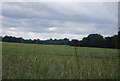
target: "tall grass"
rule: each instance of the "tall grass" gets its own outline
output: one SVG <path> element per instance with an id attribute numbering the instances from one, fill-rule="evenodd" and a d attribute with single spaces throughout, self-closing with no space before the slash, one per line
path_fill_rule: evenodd
<path id="1" fill-rule="evenodd" d="M 2 68 L 3 68 L 2 73 L 2 77 L 5 79 L 48 79 L 118 79 L 118 74 L 119 70 L 118 65 L 118 50 L 116 49 L 95 48 L 79 47 L 77 47 L 77 58 L 74 54 L 74 47 L 62 45 L 42 45 L 28 44 L 10 43 L 3 43 L 2 55 L 3 59 L 2 58 L 3 63 Z M 79 62 L 76 61 L 80 60 L 79 61 Z"/>

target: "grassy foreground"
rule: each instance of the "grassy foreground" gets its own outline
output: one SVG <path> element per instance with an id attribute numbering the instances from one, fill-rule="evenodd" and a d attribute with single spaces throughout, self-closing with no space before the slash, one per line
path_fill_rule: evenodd
<path id="1" fill-rule="evenodd" d="M 77 52 L 76 50 L 77 56 L 76 58 L 75 54 L 75 50 L 74 47 L 62 45 L 43 45 L 27 44 L 11 43 L 7 43 L 3 42 L 2 45 L 2 78 L 5 79 L 118 79 L 118 74 L 119 70 L 118 65 L 118 50 L 116 49 L 95 48 L 79 47 L 77 47 Z"/>

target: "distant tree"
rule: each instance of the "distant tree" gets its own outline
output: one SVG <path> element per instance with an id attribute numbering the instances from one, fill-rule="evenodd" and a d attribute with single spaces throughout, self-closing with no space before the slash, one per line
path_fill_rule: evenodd
<path id="1" fill-rule="evenodd" d="M 79 41 L 76 39 L 74 39 L 70 41 L 70 45 L 72 46 L 76 46 L 74 47 L 79 46 Z"/>
<path id="2" fill-rule="evenodd" d="M 16 42 L 19 43 L 23 43 L 23 38 L 21 37 L 17 38 L 16 37 Z"/>
<path id="3" fill-rule="evenodd" d="M 51 41 L 54 39 L 50 38 Z"/>
<path id="4" fill-rule="evenodd" d="M 67 38 L 65 38 L 62 40 L 69 41 L 69 39 Z"/>
<path id="5" fill-rule="evenodd" d="M 105 47 L 108 48 L 117 48 L 118 46 L 118 37 L 119 36 L 115 35 L 110 37 L 105 37 Z"/>
<path id="6" fill-rule="evenodd" d="M 112 37 L 107 37 L 103 38 L 103 36 L 99 34 L 91 34 L 86 37 L 85 37 L 80 41 L 76 40 L 78 39 L 72 39 L 70 42 L 68 38 L 60 39 L 54 39 L 54 40 L 51 38 L 47 40 L 43 40 L 35 39 L 34 40 L 28 39 L 24 39 L 21 37 L 15 38 L 17 37 L 7 36 L 3 36 L 5 37 L 0 36 L 0 41 L 2 40 L 4 42 L 11 42 L 22 43 L 37 44 L 45 44 L 60 45 L 70 45 L 75 47 L 76 48 L 77 46 L 88 47 L 98 47 L 113 48 L 119 48 L 120 50 L 120 32 L 119 30 L 118 35 L 110 36 Z"/>
<path id="7" fill-rule="evenodd" d="M 65 45 L 69 45 L 69 39 L 68 38 L 64 38 L 63 41 L 64 46 Z"/>
<path id="8" fill-rule="evenodd" d="M 2 38 L 2 41 L 7 42 L 12 42 L 21 43 L 22 37 L 17 38 L 15 37 L 10 36 L 6 36 Z"/>
<path id="9" fill-rule="evenodd" d="M 120 49 L 120 30 L 119 28 L 118 37 L 118 49 Z"/>
<path id="10" fill-rule="evenodd" d="M 27 39 L 23 41 L 25 42 L 23 43 L 34 44 L 34 40 L 28 39 Z"/>
<path id="11" fill-rule="evenodd" d="M 39 41 L 39 39 L 34 39 L 33 42 L 35 44 L 39 44 L 40 39 Z"/>
<path id="12" fill-rule="evenodd" d="M 88 37 L 84 37 L 81 42 L 81 45 L 87 47 L 103 47 L 104 41 L 104 39 L 102 35 L 98 34 L 92 34 L 88 35 Z"/>
<path id="13" fill-rule="evenodd" d="M 2 41 L 3 37 L 1 35 L 0 37 L 0 41 Z"/>

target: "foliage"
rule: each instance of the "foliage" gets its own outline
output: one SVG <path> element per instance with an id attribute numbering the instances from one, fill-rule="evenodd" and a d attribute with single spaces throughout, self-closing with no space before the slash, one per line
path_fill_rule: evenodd
<path id="1" fill-rule="evenodd" d="M 119 36 L 115 35 L 110 37 L 105 37 L 105 47 L 110 48 L 117 48 L 118 42 L 118 37 Z"/>
<path id="2" fill-rule="evenodd" d="M 119 29 L 118 36 L 118 47 L 120 50 L 120 31 Z"/>
<path id="3" fill-rule="evenodd" d="M 82 44 L 82 46 L 91 47 L 103 47 L 104 41 L 104 40 L 103 36 L 102 36 L 98 34 L 91 34 L 89 35 L 87 36 L 89 37 L 84 37 L 82 41 L 83 41 Z"/>
<path id="4" fill-rule="evenodd" d="M 76 39 L 72 39 L 74 40 L 70 41 L 70 45 L 73 46 L 80 46 L 79 41 Z"/>
<path id="5" fill-rule="evenodd" d="M 68 38 L 60 39 L 54 39 L 54 40 L 51 38 L 47 40 L 33 39 L 35 40 L 29 39 L 23 39 L 22 37 L 16 38 L 17 37 L 8 36 L 2 37 L 2 41 L 5 42 L 11 42 L 22 43 L 37 44 L 42 44 L 57 45 L 66 45 L 75 46 L 88 47 L 92 47 L 107 48 L 118 48 L 118 43 L 119 45 L 118 41 L 120 41 L 120 37 L 117 35 L 116 35 L 109 37 L 105 37 L 105 39 L 102 35 L 98 34 L 92 34 L 88 35 L 89 36 L 83 38 L 82 40 L 78 41 L 78 39 L 72 39 L 71 42 Z"/>

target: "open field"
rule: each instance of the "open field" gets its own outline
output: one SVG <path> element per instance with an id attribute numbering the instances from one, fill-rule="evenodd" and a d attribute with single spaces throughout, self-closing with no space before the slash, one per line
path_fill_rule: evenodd
<path id="1" fill-rule="evenodd" d="M 75 51 L 74 47 L 63 45 L 43 45 L 27 44 L 11 43 L 7 43 L 3 42 L 2 45 L 3 46 L 2 49 L 2 78 L 5 79 L 48 79 L 118 79 L 118 71 L 119 73 L 118 64 L 118 50 L 116 49 L 94 48 L 80 47 L 79 48 L 78 46 L 76 51 L 77 57 L 75 55 Z"/>

